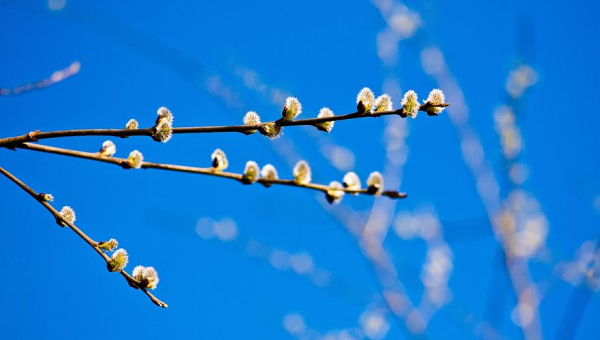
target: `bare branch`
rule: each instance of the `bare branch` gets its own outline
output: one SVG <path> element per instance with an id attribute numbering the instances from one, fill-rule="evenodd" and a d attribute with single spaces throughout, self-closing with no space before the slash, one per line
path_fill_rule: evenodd
<path id="1" fill-rule="evenodd" d="M 58 222 L 67 226 L 72 230 L 102 257 L 107 263 L 111 262 L 111 258 L 98 247 L 98 242 L 94 241 L 86 234 L 66 218 L 50 204 L 42 199 L 41 200 L 42 194 L 39 194 L 32 189 L 5 169 L 0 166 L 0 173 L 11 180 L 48 210 Z M 155 304 L 160 307 L 166 308 L 169 306 L 157 298 L 145 288 L 141 287 L 135 279 L 124 270 L 120 270 L 119 272 L 126 280 L 131 287 L 142 290 L 151 300 Z"/>

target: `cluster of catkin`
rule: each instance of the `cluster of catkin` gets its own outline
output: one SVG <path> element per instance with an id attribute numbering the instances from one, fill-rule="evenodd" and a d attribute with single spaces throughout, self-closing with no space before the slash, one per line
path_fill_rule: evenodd
<path id="1" fill-rule="evenodd" d="M 254 111 L 247 112 L 243 119 L 243 123 L 250 128 L 241 131 L 246 134 L 253 134 L 258 131 L 272 139 L 280 137 L 286 122 L 291 122 L 302 113 L 302 105 L 296 97 L 287 97 L 282 112 L 282 116 L 279 120 L 262 123 L 259 115 Z M 373 91 L 365 87 L 359 91 L 356 100 L 358 115 L 369 115 L 393 111 L 393 103 L 389 95 L 385 94 L 375 97 Z M 335 181 L 330 182 L 326 195 L 327 200 L 331 203 L 339 201 L 346 192 L 343 188 L 353 191 L 361 190 L 361 184 L 357 175 L 353 172 L 349 172 L 344 176 L 343 183 Z M 165 143 L 173 137 L 173 113 L 165 107 L 160 107 L 153 131 L 152 139 Z M 261 170 L 255 161 L 248 161 L 243 172 L 242 182 L 246 184 L 254 183 L 260 178 L 271 180 L 279 179 L 276 169 L 270 164 L 265 165 Z M 398 112 L 400 116 L 415 118 L 422 108 L 417 95 L 413 90 L 406 92 L 401 102 L 402 109 Z M 438 115 L 444 108 L 444 93 L 438 89 L 434 89 L 429 93 L 428 98 L 423 102 L 429 105 L 426 109 L 427 115 Z M 310 167 L 306 161 L 302 160 L 297 163 L 293 170 L 294 180 L 299 186 L 309 184 L 312 180 Z M 331 132 L 334 126 L 334 112 L 325 106 L 319 112 L 317 118 L 322 120 L 314 124 L 320 131 Z M 383 191 L 383 176 L 376 171 L 370 174 L 367 181 L 367 193 L 373 195 L 380 195 Z M 211 155 L 213 169 L 218 172 L 225 170 L 228 166 L 227 158 L 223 150 L 217 149 Z M 131 168 L 141 168 L 144 158 L 141 152 L 133 150 L 126 159 L 126 165 Z M 110 140 L 104 142 L 99 152 L 103 156 L 112 157 L 116 152 L 116 145 Z M 126 125 L 126 130 L 133 130 L 138 129 L 139 125 L 135 119 L 131 119 Z M 264 186 L 271 186 L 267 181 Z"/>
<path id="2" fill-rule="evenodd" d="M 363 190 L 359 176 L 354 172 L 346 173 L 341 183 L 334 180 L 326 186 L 311 183 L 312 179 L 311 168 L 305 160 L 301 160 L 293 167 L 293 180 L 280 180 L 274 165 L 268 164 L 260 168 L 256 162 L 251 160 L 246 163 L 243 173 L 239 174 L 223 173 L 229 164 L 226 154 L 220 149 L 216 149 L 211 156 L 212 163 L 209 169 L 210 173 L 224 176 L 232 175 L 246 185 L 259 182 L 267 187 L 276 183 L 315 188 L 324 192 L 329 203 L 339 202 L 346 193 L 356 195 L 360 193 L 377 196 L 383 194 L 392 197 L 400 197 L 398 193 L 394 195 L 384 191 L 384 179 L 380 172 L 371 172 L 366 182 L 367 188 Z M 357 111 L 342 118 L 347 119 L 357 118 L 370 115 L 397 114 L 404 118 L 409 117 L 415 118 L 419 111 L 426 111 L 428 115 L 436 116 L 448 105 L 441 90 L 436 89 L 432 90 L 422 106 L 418 101 L 417 94 L 411 90 L 406 92 L 401 102 L 401 109 L 394 111 L 392 100 L 389 95 L 385 94 L 376 97 L 370 89 L 365 87 L 358 94 L 356 99 Z M 298 98 L 288 97 L 282 111 L 282 117 L 278 120 L 262 123 L 258 114 L 253 111 L 247 112 L 243 119 L 244 124 L 238 131 L 249 135 L 258 132 L 272 139 L 281 136 L 284 125 L 312 125 L 324 132 L 332 132 L 336 118 L 331 109 L 325 107 L 320 110 L 316 119 L 293 123 L 302 111 L 302 106 Z M 122 272 L 129 261 L 127 251 L 122 248 L 117 249 L 118 243 L 114 238 L 110 240 L 98 243 L 96 247 L 105 253 L 112 253 L 107 261 L 107 269 L 111 272 Z M 160 107 L 154 127 L 150 128 L 153 140 L 165 143 L 173 137 L 173 113 L 165 107 Z M 155 289 L 159 281 L 157 271 L 152 267 L 136 266 L 133 271 L 136 288 Z M 144 155 L 139 151 L 134 149 L 123 162 L 124 168 L 137 169 L 144 167 Z M 116 145 L 107 139 L 98 152 L 98 157 L 112 157 L 117 151 Z M 65 205 L 60 212 L 65 221 L 72 223 L 75 221 L 75 211 L 70 207 Z M 138 130 L 140 125 L 134 118 L 126 123 L 125 130 Z M 48 202 L 54 200 L 51 194 L 41 194 L 41 200 Z M 66 226 L 64 221 L 58 220 L 58 225 Z"/>

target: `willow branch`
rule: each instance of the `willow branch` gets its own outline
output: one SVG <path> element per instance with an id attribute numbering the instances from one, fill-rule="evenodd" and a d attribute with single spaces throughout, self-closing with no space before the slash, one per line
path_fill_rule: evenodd
<path id="1" fill-rule="evenodd" d="M 391 115 L 398 115 L 404 118 L 406 117 L 402 108 L 397 110 L 368 113 L 364 113 L 356 112 L 348 114 L 327 117 L 303 119 L 288 121 L 281 119 L 254 125 L 207 126 L 191 127 L 177 127 L 172 129 L 172 134 L 201 133 L 215 133 L 236 132 L 249 134 L 257 130 L 262 134 L 267 134 L 265 127 L 270 124 L 275 124 L 281 127 L 290 126 L 317 126 L 317 124 L 332 121 L 337 121 L 367 118 L 374 118 Z M 14 148 L 16 144 L 27 142 L 35 142 L 42 139 L 58 138 L 78 136 L 111 136 L 124 138 L 136 136 L 146 136 L 153 137 L 156 132 L 155 127 L 140 129 L 86 129 L 43 132 L 36 130 L 23 135 L 5 138 L 0 139 L 0 147 L 7 147 Z M 428 102 L 420 106 L 420 111 L 426 111 L 433 107 L 446 107 L 451 104 L 445 103 L 437 105 L 433 105 Z"/>
<path id="2" fill-rule="evenodd" d="M 118 165 L 126 170 L 131 168 L 127 160 L 123 158 L 102 156 L 98 153 L 93 153 L 73 150 L 31 143 L 16 144 L 16 148 L 42 152 L 91 160 Z M 250 184 L 245 179 L 244 175 L 237 173 L 220 171 L 213 168 L 206 168 L 178 165 L 155 163 L 143 161 L 141 164 L 141 168 L 191 173 L 219 177 L 235 180 L 243 184 Z M 326 193 L 332 189 L 327 185 L 313 183 L 303 184 L 290 179 L 273 179 L 259 178 L 257 182 L 267 187 L 274 185 L 281 185 L 297 187 L 320 191 Z M 376 195 L 370 188 L 356 190 L 345 188 L 340 188 L 335 191 L 343 191 L 348 194 L 367 195 Z M 407 194 L 392 190 L 384 190 L 380 195 L 392 198 L 406 198 Z"/>
<path id="3" fill-rule="evenodd" d="M 92 239 L 80 229 L 67 219 L 51 205 L 42 199 L 43 194 L 39 194 L 32 189 L 5 169 L 0 166 L 0 172 L 20 187 L 49 211 L 57 221 L 67 226 L 72 230 L 92 248 L 100 256 L 104 259 L 107 264 L 112 260 L 103 251 L 98 246 L 99 243 Z M 166 308 L 168 305 L 157 298 L 150 292 L 146 289 L 140 286 L 134 278 L 124 270 L 119 270 L 120 274 L 124 277 L 130 286 L 134 288 L 139 289 L 145 293 L 151 300 L 155 304 L 160 307 Z"/>

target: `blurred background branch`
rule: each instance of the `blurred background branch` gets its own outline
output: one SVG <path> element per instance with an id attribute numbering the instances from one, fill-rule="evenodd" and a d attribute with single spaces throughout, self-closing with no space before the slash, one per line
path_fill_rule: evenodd
<path id="1" fill-rule="evenodd" d="M 58 70 L 52 73 L 50 77 L 40 80 L 34 82 L 28 83 L 10 88 L 4 87 L 0 87 L 0 96 L 18 95 L 34 90 L 45 88 L 54 85 L 63 81 L 75 75 L 79 72 L 81 65 L 79 61 L 75 61 L 63 69 Z"/>

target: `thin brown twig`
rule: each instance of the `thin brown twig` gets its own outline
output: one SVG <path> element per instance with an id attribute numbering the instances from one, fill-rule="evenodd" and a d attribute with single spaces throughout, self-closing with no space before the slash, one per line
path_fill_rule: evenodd
<path id="1" fill-rule="evenodd" d="M 288 121 L 281 119 L 254 125 L 209 126 L 189 127 L 177 127 L 172 129 L 172 134 L 199 133 L 212 133 L 235 132 L 244 133 L 248 134 L 257 130 L 262 134 L 267 134 L 265 127 L 269 124 L 275 124 L 281 127 L 290 126 L 316 126 L 321 123 L 332 121 L 336 121 L 365 118 L 373 118 L 390 115 L 398 115 L 404 118 L 406 117 L 402 108 L 397 110 L 368 113 L 364 113 L 356 112 L 348 114 L 327 117 L 303 119 Z M 140 129 L 85 129 L 42 132 L 38 130 L 19 136 L 4 138 L 0 139 L 0 147 L 5 147 L 14 148 L 17 144 L 25 142 L 35 142 L 42 139 L 59 138 L 77 136 L 111 136 L 124 138 L 135 136 L 146 136 L 153 137 L 156 132 L 155 127 Z M 420 111 L 426 111 L 433 107 L 446 107 L 451 104 L 445 103 L 437 105 L 433 105 L 428 102 L 420 106 Z"/>
<path id="2" fill-rule="evenodd" d="M 94 241 L 80 229 L 67 219 L 51 205 L 42 199 L 42 195 L 36 192 L 16 177 L 0 166 L 0 172 L 16 184 L 47 209 L 54 217 L 57 221 L 67 226 L 72 230 L 101 256 L 107 263 L 111 262 L 111 258 L 98 247 L 98 242 Z M 156 305 L 160 307 L 167 308 L 167 304 L 157 298 L 150 292 L 146 289 L 140 286 L 138 282 L 129 274 L 123 270 L 118 271 L 126 280 L 131 287 L 142 290 L 151 300 Z"/>
<path id="3" fill-rule="evenodd" d="M 86 159 L 118 165 L 126 169 L 132 168 L 125 158 L 103 156 L 98 153 L 93 153 L 73 150 L 37 144 L 27 143 L 16 144 L 16 148 L 36 151 L 73 157 Z M 232 179 L 244 184 L 251 184 L 246 182 L 243 174 L 220 171 L 213 168 L 206 168 L 178 165 L 147 162 L 145 161 L 141 163 L 141 168 L 148 169 L 155 169 L 190 173 L 206 175 Z M 257 182 L 267 187 L 273 185 L 282 185 L 300 187 L 320 191 L 326 193 L 332 189 L 329 186 L 315 183 L 302 184 L 290 179 L 273 179 L 259 178 Z M 370 188 L 356 190 L 345 188 L 336 188 L 335 191 L 343 191 L 349 194 L 375 195 L 375 194 Z M 392 198 L 406 198 L 407 194 L 392 190 L 385 190 L 380 195 Z"/>

